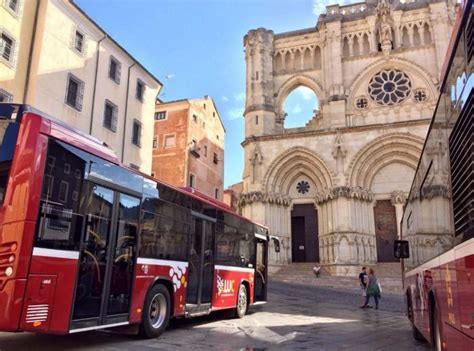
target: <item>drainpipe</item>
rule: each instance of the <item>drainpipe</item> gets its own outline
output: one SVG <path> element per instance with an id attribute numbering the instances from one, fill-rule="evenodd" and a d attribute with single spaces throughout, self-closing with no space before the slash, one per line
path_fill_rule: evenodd
<path id="1" fill-rule="evenodd" d="M 95 104 L 96 96 L 96 91 L 98 74 L 98 70 L 100 54 L 100 46 L 103 40 L 104 40 L 108 37 L 106 33 L 97 43 L 96 56 L 96 61 L 95 72 L 93 89 L 92 100 L 91 115 L 90 119 L 89 134 L 92 134 L 93 122 Z"/>
<path id="2" fill-rule="evenodd" d="M 37 25 L 39 14 L 39 10 L 41 2 L 41 0 L 38 0 L 37 3 L 35 11 L 35 15 L 34 19 L 33 28 L 29 53 L 26 76 L 24 88 L 23 99 L 22 103 L 25 104 L 27 101 L 27 97 L 29 86 L 31 70 L 33 55 L 34 52 L 37 27 Z"/>
<path id="3" fill-rule="evenodd" d="M 135 60 L 132 65 L 128 67 L 128 75 L 127 79 L 126 98 L 125 109 L 123 129 L 123 139 L 122 146 L 121 161 L 123 164 L 124 160 L 125 143 L 126 131 L 126 126 L 128 111 L 129 92 L 130 84 L 130 76 L 131 68 L 136 65 L 136 64 Z"/>

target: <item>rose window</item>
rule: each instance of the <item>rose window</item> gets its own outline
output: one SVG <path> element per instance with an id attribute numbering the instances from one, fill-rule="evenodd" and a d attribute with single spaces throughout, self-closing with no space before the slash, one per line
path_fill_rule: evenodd
<path id="1" fill-rule="evenodd" d="M 411 91 L 411 83 L 409 78 L 405 73 L 398 70 L 390 69 L 392 70 L 384 70 L 374 75 L 370 81 L 368 91 L 371 98 L 380 105 L 389 106 L 400 103 L 407 98 Z"/>
<path id="2" fill-rule="evenodd" d="M 309 191 L 310 187 L 309 183 L 306 181 L 301 181 L 297 184 L 296 188 L 298 192 L 298 193 L 303 194 L 307 193 Z"/>

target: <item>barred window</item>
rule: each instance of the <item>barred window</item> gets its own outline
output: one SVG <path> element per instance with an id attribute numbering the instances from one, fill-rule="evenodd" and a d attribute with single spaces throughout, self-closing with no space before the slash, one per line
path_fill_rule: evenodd
<path id="1" fill-rule="evenodd" d="M 2 89 L 0 89 L 0 103 L 3 102 L 3 103 L 12 102 L 13 100 L 13 95 Z"/>
<path id="2" fill-rule="evenodd" d="M 84 34 L 77 30 L 76 30 L 75 34 L 74 47 L 77 51 L 82 53 L 84 48 Z"/>
<path id="3" fill-rule="evenodd" d="M 141 123 L 137 120 L 134 120 L 133 123 L 132 139 L 132 143 L 137 146 L 141 146 L 141 133 L 142 127 Z"/>
<path id="4" fill-rule="evenodd" d="M 121 72 L 121 63 L 116 59 L 112 56 L 110 56 L 109 69 L 109 78 L 113 80 L 115 83 L 120 84 Z"/>
<path id="5" fill-rule="evenodd" d="M 79 111 L 82 111 L 83 102 L 84 86 L 84 82 L 70 73 L 68 75 L 66 91 L 66 104 L 67 104 Z"/>
<path id="6" fill-rule="evenodd" d="M 138 78 L 136 88 L 136 97 L 139 101 L 143 102 L 144 92 L 145 88 L 145 84 L 140 80 Z"/>
<path id="7" fill-rule="evenodd" d="M 2 33 L 1 31 L 0 42 L 0 58 L 4 61 L 10 64 L 13 64 L 14 58 L 15 46 L 15 42 L 14 38 L 3 31 Z"/>
<path id="8" fill-rule="evenodd" d="M 114 132 L 116 132 L 117 128 L 117 121 L 118 107 L 114 104 L 108 100 L 105 101 L 103 126 L 108 129 Z"/>

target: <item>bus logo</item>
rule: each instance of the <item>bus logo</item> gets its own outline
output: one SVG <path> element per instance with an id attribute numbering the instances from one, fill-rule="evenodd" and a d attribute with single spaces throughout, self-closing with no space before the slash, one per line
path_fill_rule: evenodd
<path id="1" fill-rule="evenodd" d="M 233 295 L 234 291 L 235 280 L 227 280 L 222 278 L 221 276 L 217 275 L 217 284 L 218 294 L 219 296 L 224 295 Z"/>

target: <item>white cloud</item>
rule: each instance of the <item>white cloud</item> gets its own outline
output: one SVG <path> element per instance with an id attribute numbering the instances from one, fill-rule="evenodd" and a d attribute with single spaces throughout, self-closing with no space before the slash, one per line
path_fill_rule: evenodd
<path id="1" fill-rule="evenodd" d="M 291 111 L 292 116 L 293 115 L 300 114 L 302 111 L 302 109 L 300 105 L 298 103 L 296 106 L 295 105 Z"/>
<path id="2" fill-rule="evenodd" d="M 245 97 L 245 93 L 243 92 L 238 93 L 234 94 L 234 100 L 240 102 L 240 101 L 244 101 Z"/>
<path id="3" fill-rule="evenodd" d="M 173 79 L 175 76 L 175 74 L 169 74 L 164 77 L 167 79 Z"/>
<path id="4" fill-rule="evenodd" d="M 230 99 L 226 96 L 222 96 L 222 100 L 225 102 L 228 102 L 229 100 Z"/>
<path id="5" fill-rule="evenodd" d="M 301 95 L 304 100 L 310 100 L 314 98 L 315 97 L 315 93 L 309 88 L 305 86 L 301 86 L 294 90 L 301 94 Z"/>
<path id="6" fill-rule="evenodd" d="M 235 120 L 243 117 L 244 108 L 234 108 L 234 109 L 228 110 L 227 115 L 229 120 Z"/>

